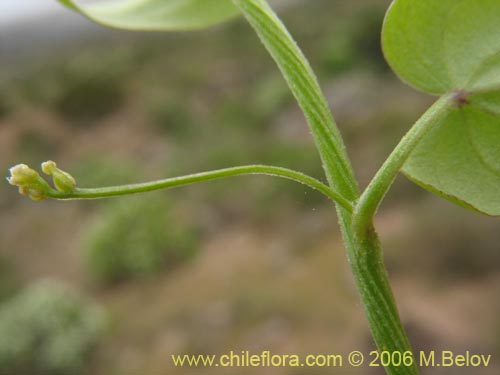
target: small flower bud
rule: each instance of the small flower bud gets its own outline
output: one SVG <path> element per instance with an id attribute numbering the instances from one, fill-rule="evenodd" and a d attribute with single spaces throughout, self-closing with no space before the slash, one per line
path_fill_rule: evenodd
<path id="1" fill-rule="evenodd" d="M 75 190 L 76 183 L 75 179 L 68 173 L 64 171 L 59 169 L 54 161 L 48 161 L 43 163 L 42 163 L 41 167 L 43 172 L 48 175 L 52 175 L 54 185 L 58 191 L 65 193 L 69 193 Z"/>
<path id="2" fill-rule="evenodd" d="M 24 184 L 29 184 L 37 181 L 39 174 L 34 170 L 30 168 L 24 164 L 19 164 L 9 169 L 11 176 L 7 178 L 9 183 L 16 186 L 20 186 Z"/>
<path id="3" fill-rule="evenodd" d="M 19 192 L 20 194 L 29 196 L 33 201 L 38 201 L 46 199 L 50 190 L 51 189 L 47 182 L 39 175 L 39 173 L 24 164 L 19 164 L 9 169 L 11 176 L 6 179 L 10 184 L 19 188 Z"/>

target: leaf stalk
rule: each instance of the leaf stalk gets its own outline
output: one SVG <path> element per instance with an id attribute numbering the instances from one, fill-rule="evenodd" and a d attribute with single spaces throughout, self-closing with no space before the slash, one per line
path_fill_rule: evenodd
<path id="1" fill-rule="evenodd" d="M 412 152 L 427 133 L 434 127 L 438 125 L 454 110 L 461 104 L 454 93 L 449 93 L 439 98 L 410 129 L 395 148 L 378 171 L 362 194 L 355 208 L 352 225 L 355 232 L 360 235 L 370 230 L 373 224 L 373 219 L 380 204 L 400 171 Z"/>
<path id="2" fill-rule="evenodd" d="M 61 192 L 52 189 L 47 197 L 62 200 L 89 199 L 93 199 L 127 195 L 148 192 L 158 190 L 174 188 L 191 184 L 235 176 L 248 175 L 264 175 L 285 178 L 305 185 L 320 192 L 342 207 L 350 213 L 353 209 L 353 204 L 339 193 L 329 187 L 320 181 L 306 174 L 293 170 L 280 167 L 264 165 L 248 165 L 210 171 L 143 183 L 107 187 L 93 188 L 76 188 L 70 192 Z"/>

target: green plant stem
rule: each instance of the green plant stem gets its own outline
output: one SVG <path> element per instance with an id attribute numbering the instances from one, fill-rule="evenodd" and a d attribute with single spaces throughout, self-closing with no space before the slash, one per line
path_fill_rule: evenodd
<path id="1" fill-rule="evenodd" d="M 359 196 L 358 187 L 341 138 L 319 86 L 307 61 L 289 33 L 276 15 L 264 0 L 233 0 L 253 27 L 281 70 L 305 115 L 316 142 L 330 186 L 334 187 L 347 198 L 357 200 Z M 407 336 L 402 326 L 383 261 L 381 245 L 373 227 L 359 235 L 354 232 L 352 226 L 352 214 L 337 204 L 337 212 L 349 262 L 360 293 L 362 303 L 375 341 L 379 350 L 396 351 L 403 353 L 411 350 Z M 418 368 L 414 365 L 407 367 L 388 366 L 385 371 L 390 375 L 418 375 Z"/>
<path id="2" fill-rule="evenodd" d="M 380 204 L 401 169 L 411 153 L 429 130 L 440 123 L 457 105 L 453 93 L 442 97 L 424 114 L 403 138 L 379 170 L 360 198 L 356 206 L 352 221 L 351 241 L 347 245 L 351 265 L 353 269 L 373 335 L 380 350 L 405 352 L 411 348 L 408 340 L 400 321 L 394 298 L 389 285 L 386 269 L 384 265 L 382 249 L 373 225 L 373 219 Z M 412 367 L 401 367 L 389 366 L 386 370 L 388 374 L 407 375 L 419 374 L 415 363 Z"/>
<path id="3" fill-rule="evenodd" d="M 357 199 L 359 195 L 358 187 L 341 136 L 330 111 L 328 104 L 323 95 L 314 73 L 302 52 L 293 39 L 284 25 L 265 0 L 233 0 L 257 33 L 263 43 L 279 67 L 307 120 L 316 143 L 330 185 L 348 199 L 353 200 Z"/>
<path id="4" fill-rule="evenodd" d="M 367 231 L 371 230 L 373 219 L 381 202 L 403 166 L 412 152 L 428 131 L 441 122 L 450 112 L 456 108 L 457 104 L 454 92 L 449 94 L 444 95 L 431 106 L 402 139 L 384 163 L 361 196 L 356 206 L 352 224 L 355 232 L 360 235 Z"/>
<path id="5" fill-rule="evenodd" d="M 402 324 L 391 288 L 383 258 L 383 254 L 379 239 L 373 227 L 371 233 L 363 237 L 352 236 L 347 244 L 348 257 L 360 294 L 364 309 L 371 331 L 379 352 L 385 351 L 390 353 L 398 352 L 402 355 L 406 352 L 412 351 L 407 335 Z M 419 375 L 417 366 L 418 356 L 416 356 L 411 366 L 395 366 L 391 364 L 384 369 L 388 375 Z"/>
<path id="6" fill-rule="evenodd" d="M 313 177 L 307 175 L 296 171 L 280 167 L 261 165 L 250 165 L 229 168 L 193 174 L 185 176 L 171 178 L 143 183 L 97 188 L 77 188 L 73 191 L 68 193 L 59 192 L 51 189 L 50 198 L 61 199 L 94 199 L 133 194 L 178 187 L 195 183 L 241 175 L 263 175 L 279 177 L 295 181 L 303 184 L 322 193 L 351 213 L 354 205 L 337 192 Z"/>

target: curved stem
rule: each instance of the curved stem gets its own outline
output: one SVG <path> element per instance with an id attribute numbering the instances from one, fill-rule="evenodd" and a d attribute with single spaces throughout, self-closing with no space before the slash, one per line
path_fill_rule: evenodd
<path id="1" fill-rule="evenodd" d="M 441 122 L 450 112 L 456 108 L 457 104 L 456 94 L 450 93 L 443 96 L 433 104 L 419 120 L 415 124 L 402 139 L 384 163 L 361 196 L 355 208 L 355 212 L 353 216 L 353 228 L 356 233 L 361 235 L 371 228 L 374 216 L 381 202 L 403 166 L 412 152 L 428 131 Z"/>
<path id="2" fill-rule="evenodd" d="M 232 0 L 240 9 L 248 21 L 255 30 L 263 43 L 277 64 L 303 112 L 307 120 L 315 140 L 329 184 L 349 200 L 356 200 L 359 195 L 358 186 L 339 131 L 332 116 L 331 112 L 315 76 L 307 60 L 284 25 L 265 0 Z"/>
<path id="3" fill-rule="evenodd" d="M 117 186 L 97 188 L 77 188 L 73 191 L 68 193 L 59 192 L 55 190 L 50 191 L 50 198 L 66 200 L 71 199 L 93 199 L 147 192 L 157 190 L 173 188 L 200 182 L 242 175 L 266 175 L 284 178 L 298 182 L 320 192 L 341 206 L 348 211 L 352 212 L 352 203 L 345 198 L 340 194 L 318 180 L 303 173 L 288 169 L 279 167 L 262 165 L 248 165 L 198 173 L 189 175 L 142 183 Z"/>

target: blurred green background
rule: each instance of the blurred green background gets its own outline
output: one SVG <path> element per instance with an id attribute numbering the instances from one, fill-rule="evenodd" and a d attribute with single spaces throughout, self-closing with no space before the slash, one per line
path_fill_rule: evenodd
<path id="1" fill-rule="evenodd" d="M 374 349 L 343 250 L 332 205 L 320 195 L 292 183 L 254 175 L 167 191 L 103 201 L 33 203 L 17 194 L 5 181 L 0 186 L 0 374 L 220 374 L 220 369 L 172 368 L 170 354 L 223 354 L 231 350 L 240 351 L 307 354 L 367 352 Z M 248 163 L 267 163 L 297 169 L 323 179 L 320 163 L 304 119 L 270 58 L 246 23 L 239 19 L 208 31 L 179 34 L 137 34 L 90 27 L 67 35 L 59 30 L 40 48 L 32 40 L 55 20 L 41 18 L 15 40 L 15 27 L 10 28 L 11 43 L 3 47 L 26 45 L 27 52 L 0 48 L 0 168 L 6 176 L 8 167 L 21 162 L 35 166 L 50 158 L 74 175 L 81 187 L 129 183 Z M 377 223 L 385 248 L 388 268 L 402 316 L 415 349 L 493 354 L 495 363 L 485 369 L 453 369 L 453 374 L 498 374 L 500 370 L 500 228 L 498 219 L 485 218 L 445 202 L 399 177 L 378 216 Z M 279 12 L 314 66 L 343 133 L 359 179 L 364 186 L 406 130 L 433 100 L 401 84 L 386 66 L 379 45 L 380 28 L 389 0 L 310 0 L 285 3 Z M 383 374 L 380 369 L 345 367 L 339 370 L 278 368 L 236 369 L 239 374 Z M 427 368 L 424 374 L 450 374 L 438 368 Z"/>

